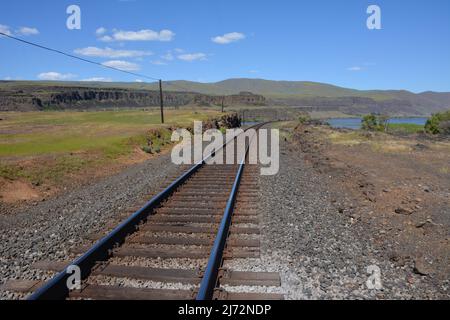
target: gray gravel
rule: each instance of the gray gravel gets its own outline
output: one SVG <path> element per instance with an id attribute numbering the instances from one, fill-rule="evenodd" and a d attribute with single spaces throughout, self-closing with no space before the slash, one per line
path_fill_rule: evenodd
<path id="1" fill-rule="evenodd" d="M 399 267 L 390 261 L 376 246 L 371 235 L 375 230 L 370 230 L 367 226 L 352 222 L 351 217 L 341 214 L 332 204 L 328 177 L 317 173 L 304 162 L 302 153 L 294 147 L 283 143 L 280 158 L 280 172 L 277 176 L 261 177 L 261 191 L 260 206 L 263 213 L 262 226 L 262 258 L 260 263 L 255 263 L 253 268 L 281 272 L 282 283 L 287 299 L 421 299 L 450 298 L 446 284 L 435 285 L 427 278 L 414 274 L 409 266 Z M 381 270 L 382 290 L 369 290 L 366 284 L 368 279 L 367 268 L 372 265 L 378 266 Z"/>
<path id="2" fill-rule="evenodd" d="M 125 210 L 143 203 L 149 199 L 149 194 L 155 193 L 168 182 L 168 178 L 180 173 L 180 167 L 174 166 L 170 160 L 170 155 L 164 155 L 141 164 L 135 165 L 118 174 L 103 179 L 44 202 L 35 204 L 18 212 L 0 216 L 0 238 L 2 244 L 0 248 L 0 285 L 9 279 L 35 279 L 42 275 L 40 271 L 30 270 L 29 266 L 33 263 L 42 260 L 68 260 L 70 248 L 80 245 L 85 237 L 95 232 L 101 231 L 112 218 L 119 217 Z M 0 293 L 0 298 L 6 299 L 14 297 L 8 293 Z"/>
<path id="3" fill-rule="evenodd" d="M 231 291 L 282 293 L 289 299 L 387 299 L 450 298 L 445 285 L 437 287 L 426 278 L 412 273 L 409 267 L 398 267 L 383 255 L 375 245 L 367 227 L 353 222 L 350 217 L 340 213 L 332 204 L 327 177 L 318 174 L 304 162 L 300 151 L 284 143 L 282 147 L 280 173 L 271 177 L 261 177 L 261 192 L 259 201 L 262 232 L 261 237 L 262 249 L 261 259 L 238 259 L 226 262 L 226 267 L 234 270 L 280 272 L 283 287 L 226 287 Z M 112 218 L 120 216 L 125 210 L 138 204 L 161 187 L 161 183 L 167 183 L 167 177 L 176 175 L 180 169 L 172 165 L 167 155 L 132 167 L 123 172 L 56 198 L 33 206 L 20 213 L 7 216 L 0 215 L 0 225 L 2 245 L 0 249 L 0 284 L 7 279 L 26 279 L 47 278 L 51 275 L 30 269 L 29 265 L 40 260 L 67 260 L 69 249 L 82 243 L 84 238 L 90 234 L 101 231 Z M 175 267 L 194 268 L 204 264 L 206 260 L 175 259 L 171 260 L 149 259 L 114 259 L 118 264 L 170 268 Z M 138 287 L 186 289 L 185 285 L 177 284 L 168 285 L 154 282 L 104 277 L 97 277 L 92 279 L 96 283 Z M 383 289 L 370 291 L 365 284 L 368 278 L 367 267 L 375 264 L 381 269 Z M 0 298 L 8 299 L 21 297 L 8 293 L 0 293 Z M 154 246 L 161 249 L 169 246 Z M 238 224 L 242 226 L 254 226 L 247 224 Z"/>

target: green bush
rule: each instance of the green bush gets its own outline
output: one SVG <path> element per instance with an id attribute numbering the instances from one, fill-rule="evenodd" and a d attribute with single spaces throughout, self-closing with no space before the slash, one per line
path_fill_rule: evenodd
<path id="1" fill-rule="evenodd" d="M 427 133 L 434 134 L 444 134 L 449 135 L 450 133 L 450 110 L 445 112 L 435 114 L 430 118 L 428 120 L 425 126 L 425 130 Z"/>
<path id="2" fill-rule="evenodd" d="M 310 116 L 308 115 L 303 115 L 299 116 L 298 120 L 300 124 L 304 124 L 311 120 Z"/>
<path id="3" fill-rule="evenodd" d="M 143 146 L 142 149 L 145 153 L 152 154 L 153 154 L 153 150 L 152 147 L 148 146 Z"/>
<path id="4" fill-rule="evenodd" d="M 362 120 L 362 129 L 368 131 L 385 131 L 387 127 L 387 123 L 388 119 L 386 116 L 373 114 L 369 114 L 369 115 L 364 116 Z"/>

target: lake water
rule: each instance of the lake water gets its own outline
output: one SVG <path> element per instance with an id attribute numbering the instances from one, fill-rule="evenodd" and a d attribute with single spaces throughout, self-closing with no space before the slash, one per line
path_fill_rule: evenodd
<path id="1" fill-rule="evenodd" d="M 361 124 L 362 118 L 333 118 L 326 121 L 334 128 L 344 128 L 356 130 L 361 128 Z M 415 124 L 424 126 L 426 124 L 427 118 L 417 118 L 406 117 L 402 118 L 396 118 L 390 119 L 390 123 L 395 124 Z"/>

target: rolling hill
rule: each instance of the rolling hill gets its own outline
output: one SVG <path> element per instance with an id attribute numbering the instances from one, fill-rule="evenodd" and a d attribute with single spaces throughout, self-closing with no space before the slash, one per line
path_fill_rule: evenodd
<path id="1" fill-rule="evenodd" d="M 450 92 L 426 92 L 418 94 L 404 90 L 358 90 L 340 87 L 323 83 L 303 81 L 275 81 L 259 79 L 230 79 L 214 83 L 203 83 L 187 81 L 168 81 L 163 83 L 165 91 L 189 93 L 198 93 L 206 95 L 229 95 L 246 92 L 262 95 L 268 99 L 267 105 L 304 106 L 309 106 L 319 109 L 337 109 L 349 113 L 383 112 L 393 114 L 426 115 L 450 108 Z M 95 90 L 111 90 L 116 89 L 120 90 L 137 91 L 151 90 L 156 92 L 159 88 L 157 83 L 117 83 L 95 82 L 54 82 L 32 81 L 0 81 L 0 99 L 2 99 L 2 92 L 23 91 L 31 92 L 35 90 L 45 91 L 45 87 L 82 88 L 87 88 Z"/>

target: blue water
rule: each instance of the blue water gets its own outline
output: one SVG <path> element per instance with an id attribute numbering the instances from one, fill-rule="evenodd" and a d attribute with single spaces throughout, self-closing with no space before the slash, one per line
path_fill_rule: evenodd
<path id="1" fill-rule="evenodd" d="M 344 128 L 356 130 L 361 128 L 361 118 L 336 118 L 332 119 L 328 119 L 327 122 L 334 128 Z M 428 118 L 417 118 L 405 117 L 403 118 L 396 118 L 390 119 L 389 123 L 396 124 L 410 124 L 425 125 Z"/>

